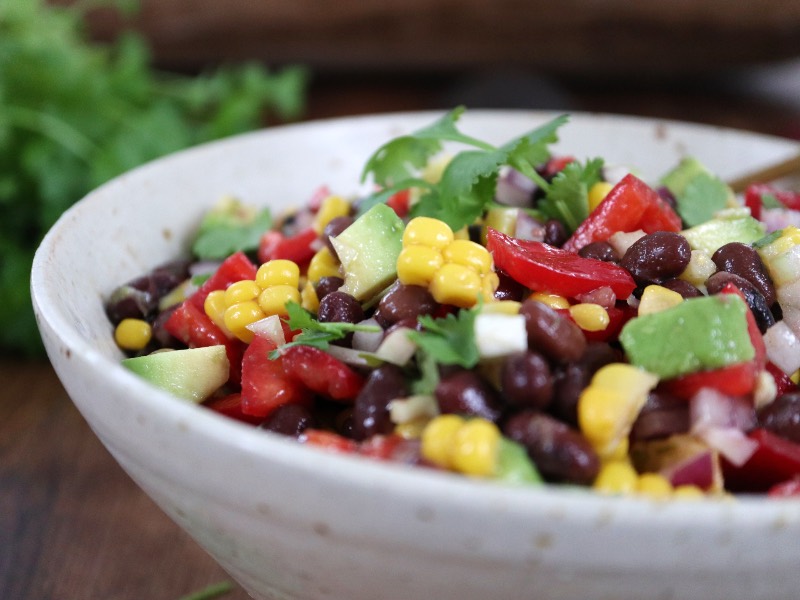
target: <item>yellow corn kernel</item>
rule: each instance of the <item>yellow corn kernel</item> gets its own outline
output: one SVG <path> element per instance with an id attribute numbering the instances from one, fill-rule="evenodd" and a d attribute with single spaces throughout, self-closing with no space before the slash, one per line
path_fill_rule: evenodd
<path id="1" fill-rule="evenodd" d="M 701 488 L 695 485 L 686 484 L 674 487 L 673 494 L 673 498 L 691 500 L 704 498 L 706 494 Z"/>
<path id="2" fill-rule="evenodd" d="M 417 439 L 421 438 L 423 432 L 429 422 L 429 418 L 424 417 L 420 417 L 407 422 L 398 424 L 395 426 L 394 433 L 406 439 Z"/>
<path id="3" fill-rule="evenodd" d="M 434 275 L 429 287 L 429 291 L 436 301 L 442 304 L 448 304 L 464 308 L 470 308 L 476 303 L 482 290 L 482 280 L 476 272 L 468 267 L 452 263 L 446 263 Z"/>
<path id="4" fill-rule="evenodd" d="M 273 285 L 263 290 L 258 299 L 258 305 L 265 315 L 272 315 L 287 316 L 288 313 L 285 305 L 290 301 L 297 303 L 301 303 L 301 294 L 297 287 L 289 285 Z"/>
<path id="5" fill-rule="evenodd" d="M 605 198 L 610 190 L 614 187 L 612 183 L 601 181 L 592 185 L 588 192 L 588 206 L 591 213 Z"/>
<path id="6" fill-rule="evenodd" d="M 499 276 L 493 272 L 489 272 L 482 276 L 481 281 L 481 294 L 485 303 L 494 303 L 495 293 L 499 286 Z"/>
<path id="7" fill-rule="evenodd" d="M 647 394 L 658 382 L 657 376 L 642 369 L 626 363 L 611 363 L 604 366 L 595 373 L 591 380 L 591 386 L 623 394 L 645 398 Z"/>
<path id="8" fill-rule="evenodd" d="M 673 491 L 672 485 L 664 476 L 657 473 L 644 473 L 639 476 L 636 487 L 637 492 L 648 496 L 652 498 L 667 498 L 671 496 Z"/>
<path id="9" fill-rule="evenodd" d="M 486 248 L 476 243 L 469 240 L 455 240 L 443 249 L 442 255 L 445 261 L 463 265 L 474 269 L 478 274 L 483 275 L 491 272 L 493 263 L 491 255 Z"/>
<path id="10" fill-rule="evenodd" d="M 493 422 L 480 418 L 474 418 L 468 420 L 456 431 L 452 456 L 452 465 L 457 471 L 472 476 L 485 477 L 493 475 L 496 469 L 498 448 L 501 435 L 499 429 Z"/>
<path id="11" fill-rule="evenodd" d="M 603 331 L 608 327 L 610 320 L 607 310 L 603 306 L 593 303 L 582 303 L 570 306 L 569 311 L 572 318 L 579 327 L 586 331 Z"/>
<path id="12" fill-rule="evenodd" d="M 300 270 L 297 264 L 292 261 L 284 259 L 275 259 L 262 264 L 258 269 L 255 281 L 262 290 L 272 286 L 291 286 L 297 288 L 299 287 Z"/>
<path id="13" fill-rule="evenodd" d="M 444 265 L 444 258 L 439 250 L 430 246 L 418 245 L 412 245 L 402 249 L 397 259 L 397 275 L 401 283 L 408 285 L 416 285 L 427 287 L 433 279 L 438 270 Z"/>
<path id="14" fill-rule="evenodd" d="M 408 222 L 404 231 L 403 240 L 403 246 L 420 245 L 442 250 L 454 240 L 454 235 L 452 230 L 447 224 L 440 220 L 428 217 L 417 217 Z"/>
<path id="15" fill-rule="evenodd" d="M 224 298 L 225 306 L 229 307 L 237 303 L 255 300 L 261 292 L 259 285 L 254 280 L 241 280 L 230 285 L 224 292 Z"/>
<path id="16" fill-rule="evenodd" d="M 256 301 L 250 300 L 232 305 L 226 309 L 223 317 L 226 328 L 238 338 L 247 343 L 251 342 L 254 336 L 253 332 L 247 329 L 247 325 L 262 319 L 266 316 Z"/>
<path id="17" fill-rule="evenodd" d="M 633 494 L 637 489 L 637 485 L 639 478 L 638 474 L 630 463 L 626 461 L 613 461 L 604 464 L 601 468 L 594 482 L 593 487 L 596 491 L 607 494 L 617 495 L 624 494 Z"/>
<path id="18" fill-rule="evenodd" d="M 529 297 L 529 299 L 540 302 L 554 309 L 567 309 L 570 307 L 570 303 L 565 297 L 545 292 L 534 292 Z"/>
<path id="19" fill-rule="evenodd" d="M 337 277 L 341 276 L 340 269 L 340 264 L 328 247 L 326 246 L 317 251 L 310 261 L 307 270 L 307 277 L 309 281 L 316 283 L 324 277 Z"/>
<path id="20" fill-rule="evenodd" d="M 305 309 L 313 313 L 317 312 L 319 308 L 319 299 L 314 286 L 310 281 L 307 281 L 302 290 L 301 295 L 301 306 Z"/>
<path id="21" fill-rule="evenodd" d="M 683 297 L 679 293 L 659 285 L 648 285 L 644 290 L 639 304 L 638 311 L 639 316 L 655 313 L 675 306 L 683 301 Z"/>
<path id="22" fill-rule="evenodd" d="M 629 456 L 628 456 L 630 448 L 629 438 L 626 436 L 622 436 L 619 440 L 609 451 L 607 455 L 603 457 L 605 461 L 623 461 L 628 460 Z"/>
<path id="23" fill-rule="evenodd" d="M 129 318 L 125 318 L 116 326 L 114 334 L 115 340 L 118 346 L 125 350 L 136 351 L 144 349 L 148 344 L 152 338 L 152 327 L 148 322 L 141 319 Z"/>
<path id="24" fill-rule="evenodd" d="M 452 468 L 451 452 L 457 432 L 464 423 L 464 419 L 458 415 L 450 414 L 444 414 L 436 417 L 429 422 L 422 432 L 420 450 L 422 457 L 434 464 L 444 468 Z"/>
<path id="25" fill-rule="evenodd" d="M 481 308 L 481 313 L 495 314 L 514 315 L 519 314 L 521 303 L 516 301 L 508 300 L 503 300 L 484 304 Z"/>
<path id="26" fill-rule="evenodd" d="M 800 228 L 793 226 L 788 226 L 782 230 L 780 237 L 765 246 L 759 248 L 758 252 L 762 259 L 766 261 L 771 258 L 784 253 L 790 250 L 795 246 L 800 244 Z"/>
<path id="27" fill-rule="evenodd" d="M 790 377 L 791 381 L 792 381 L 796 384 L 800 383 L 800 370 L 798 370 L 793 373 Z"/>
<path id="28" fill-rule="evenodd" d="M 708 253 L 702 250 L 692 250 L 689 263 L 682 273 L 677 277 L 697 287 L 702 286 L 708 278 L 716 272 L 717 268 L 715 264 Z"/>
<path id="29" fill-rule="evenodd" d="M 351 204 L 345 199 L 337 195 L 332 195 L 325 198 L 321 204 L 314 221 L 313 226 L 317 234 L 321 234 L 329 222 L 335 218 L 349 215 L 351 210 Z"/>
<path id="30" fill-rule="evenodd" d="M 214 290 L 209 293 L 204 301 L 204 311 L 209 318 L 219 327 L 227 332 L 227 329 L 224 324 L 224 313 L 227 307 L 225 300 L 225 290 Z"/>

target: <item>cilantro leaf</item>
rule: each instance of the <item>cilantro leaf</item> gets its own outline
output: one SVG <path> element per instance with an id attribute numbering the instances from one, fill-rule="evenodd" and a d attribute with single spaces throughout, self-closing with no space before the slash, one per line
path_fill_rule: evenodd
<path id="1" fill-rule="evenodd" d="M 474 329 L 478 308 L 461 310 L 456 314 L 449 314 L 443 318 L 436 319 L 426 314 L 418 318 L 423 327 L 422 331 L 410 331 L 408 335 L 421 351 L 428 355 L 439 364 L 452 365 L 458 365 L 467 368 L 472 368 L 478 363 L 479 354 L 475 339 Z"/>
<path id="2" fill-rule="evenodd" d="M 543 199 L 538 203 L 537 208 L 546 218 L 556 219 L 563 223 L 569 233 L 573 232 L 577 227 L 589 215 L 588 190 L 592 185 L 602 180 L 602 170 L 604 162 L 601 158 L 595 158 L 582 164 L 577 161 L 570 162 L 552 180 Z"/>
<path id="3" fill-rule="evenodd" d="M 505 144 L 501 149 L 508 153 L 508 164 L 532 178 L 542 187 L 546 188 L 547 184 L 541 180 L 531 168 L 547 161 L 550 157 L 549 145 L 554 143 L 558 140 L 557 133 L 558 129 L 569 121 L 568 115 L 561 115 L 539 127 Z"/>
<path id="4" fill-rule="evenodd" d="M 295 302 L 287 302 L 286 307 L 289 317 L 285 320 L 291 330 L 300 330 L 300 333 L 295 336 L 292 341 L 285 344 L 280 348 L 284 349 L 293 346 L 303 345 L 312 346 L 324 350 L 328 348 L 331 342 L 343 339 L 349 333 L 360 331 L 365 332 L 375 332 L 380 331 L 380 326 L 363 325 L 341 322 L 321 322 L 314 318 L 312 314 Z M 275 359 L 280 355 L 280 349 L 272 352 L 270 358 Z"/>
<path id="5" fill-rule="evenodd" d="M 272 219 L 270 210 L 266 208 L 259 211 L 252 207 L 246 206 L 232 198 L 226 198 L 203 217 L 191 250 L 200 259 L 222 259 L 237 251 L 251 251 L 257 249 L 262 235 L 266 231 L 272 226 Z"/>
<path id="6" fill-rule="evenodd" d="M 685 223 L 689 227 L 708 221 L 720 210 L 726 208 L 729 196 L 729 189 L 725 183 L 711 173 L 701 172 L 694 176 L 686 185 L 682 192 L 677 195 L 677 211 Z"/>

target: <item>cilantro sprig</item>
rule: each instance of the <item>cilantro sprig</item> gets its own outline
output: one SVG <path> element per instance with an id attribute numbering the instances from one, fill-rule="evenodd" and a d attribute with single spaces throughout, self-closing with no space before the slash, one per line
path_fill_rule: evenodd
<path id="1" fill-rule="evenodd" d="M 311 313 L 295 302 L 288 302 L 286 306 L 288 316 L 285 320 L 291 330 L 301 330 L 291 341 L 270 353 L 270 358 L 275 359 L 280 356 L 282 350 L 294 346 L 304 345 L 311 346 L 324 350 L 328 349 L 330 343 L 345 338 L 349 333 L 358 332 L 380 332 L 380 326 L 364 325 L 340 322 L 322 322 L 315 319 Z"/>
<path id="2" fill-rule="evenodd" d="M 475 338 L 475 321 L 481 305 L 472 309 L 462 309 L 455 314 L 451 313 L 443 318 L 434 318 L 428 315 L 419 317 L 419 321 L 422 326 L 422 331 L 411 330 L 408 334 L 410 338 L 418 347 L 418 366 L 422 377 L 415 384 L 414 393 L 432 393 L 438 382 L 438 365 L 456 365 L 469 369 L 474 367 L 479 361 L 479 353 Z"/>
<path id="3" fill-rule="evenodd" d="M 398 137 L 381 146 L 368 160 L 362 173 L 362 183 L 370 176 L 382 190 L 379 194 L 384 198 L 397 191 L 414 187 L 420 190 L 419 200 L 412 208 L 411 216 L 428 216 L 440 219 L 456 230 L 474 222 L 493 202 L 498 177 L 502 166 L 512 167 L 533 180 L 545 191 L 550 185 L 536 171 L 536 167 L 550 156 L 548 146 L 557 141 L 557 131 L 568 119 L 566 115 L 559 116 L 533 130 L 498 147 L 462 133 L 455 125 L 466 109 L 461 106 L 452 110 L 431 125 L 408 135 Z M 418 173 L 430 159 L 442 150 L 445 142 L 453 142 L 472 147 L 456 154 L 445 168 L 441 178 L 436 184 L 420 178 Z M 372 198 L 366 201 L 373 204 L 376 199 Z"/>
<path id="4" fill-rule="evenodd" d="M 545 196 L 537 205 L 537 209 L 543 216 L 561 221 L 569 232 L 573 232 L 582 221 L 586 219 L 589 213 L 588 193 L 591 186 L 598 182 L 602 181 L 604 161 L 600 158 L 590 159 L 584 165 L 577 161 L 569 162 L 553 179 L 547 189 Z"/>

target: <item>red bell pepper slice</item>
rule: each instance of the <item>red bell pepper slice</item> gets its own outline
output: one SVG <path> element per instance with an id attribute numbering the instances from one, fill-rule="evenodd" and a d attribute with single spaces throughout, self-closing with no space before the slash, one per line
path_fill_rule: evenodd
<path id="1" fill-rule="evenodd" d="M 495 266 L 521 284 L 533 290 L 550 292 L 569 298 L 573 298 L 604 286 L 610 287 L 618 298 L 625 299 L 630 295 L 637 285 L 628 271 L 614 264 L 594 259 L 584 258 L 572 252 L 557 248 L 544 243 L 517 239 L 489 227 L 487 234 L 487 248 L 492 253 Z"/>
<path id="2" fill-rule="evenodd" d="M 300 345 L 290 347 L 284 350 L 282 358 L 284 372 L 290 377 L 300 382 L 312 391 L 337 401 L 353 401 L 365 383 L 365 378 L 343 362 L 335 358 L 321 349 L 310 346 Z"/>
<path id="3" fill-rule="evenodd" d="M 318 234 L 313 228 L 309 227 L 290 237 L 285 237 L 282 233 L 273 230 L 265 233 L 262 237 L 257 254 L 259 260 L 263 263 L 270 260 L 283 259 L 290 260 L 301 266 L 308 263 L 317 251 L 316 243 L 319 238 Z"/>
<path id="4" fill-rule="evenodd" d="M 800 496 L 800 474 L 788 480 L 772 486 L 767 492 L 768 496 L 775 498 L 784 498 Z"/>
<path id="5" fill-rule="evenodd" d="M 241 393 L 237 392 L 207 401 L 204 405 L 208 408 L 229 418 L 251 424 L 258 424 L 263 422 L 264 418 L 245 414 L 242 410 L 242 402 Z"/>
<path id="6" fill-rule="evenodd" d="M 576 252 L 589 243 L 608 240 L 615 232 L 632 232 L 640 229 L 649 234 L 658 231 L 668 231 L 677 232 L 681 230 L 682 224 L 681 218 L 663 198 L 656 191 L 634 175 L 629 174 L 613 187 L 602 201 L 579 226 L 563 246 L 567 250 Z"/>
<path id="7" fill-rule="evenodd" d="M 765 370 L 772 376 L 775 382 L 777 397 L 789 392 L 796 391 L 800 388 L 786 373 L 772 362 L 768 361 L 765 366 Z"/>
<path id="8" fill-rule="evenodd" d="M 309 406 L 313 400 L 312 395 L 306 387 L 296 380 L 288 376 L 284 371 L 281 356 L 273 360 L 269 356 L 272 351 L 276 349 L 277 345 L 265 336 L 255 336 L 245 352 L 242 361 L 242 396 L 241 409 L 243 414 L 265 418 L 274 410 L 280 406 L 293 403 Z"/>
<path id="9" fill-rule="evenodd" d="M 226 347 L 226 352 L 230 365 L 230 371 L 229 382 L 239 385 L 241 378 L 241 362 L 247 344 L 236 338 L 229 338 L 206 314 L 202 308 L 197 308 L 190 298 L 185 301 L 174 310 L 164 324 L 166 331 L 189 347 L 204 347 L 222 344 Z"/>
<path id="10" fill-rule="evenodd" d="M 544 175 L 548 178 L 552 178 L 564 169 L 569 164 L 576 160 L 573 156 L 566 155 L 564 156 L 551 157 L 546 163 L 544 169 Z"/>
<path id="11" fill-rule="evenodd" d="M 397 215 L 401 218 L 406 217 L 409 211 L 411 195 L 410 189 L 405 189 L 399 191 L 391 196 L 389 198 L 386 202 L 387 205 L 394 210 Z"/>
<path id="12" fill-rule="evenodd" d="M 773 486 L 783 483 L 800 475 L 800 445 L 780 437 L 766 429 L 758 428 L 748 433 L 748 438 L 757 442 L 758 446 L 749 460 L 739 467 L 723 460 L 723 474 L 726 488 L 732 491 L 751 492 L 766 492 Z"/>
<path id="13" fill-rule="evenodd" d="M 211 291 L 223 290 L 236 282 L 247 279 L 255 279 L 257 268 L 244 253 L 240 251 L 233 254 L 226 258 L 214 272 L 187 301 L 203 312 L 206 298 Z"/>

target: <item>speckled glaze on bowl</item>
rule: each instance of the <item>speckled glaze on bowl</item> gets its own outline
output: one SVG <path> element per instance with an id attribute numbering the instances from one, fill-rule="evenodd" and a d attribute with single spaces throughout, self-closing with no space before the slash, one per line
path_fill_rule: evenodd
<path id="1" fill-rule="evenodd" d="M 320 183 L 342 194 L 355 193 L 364 159 L 387 139 L 430 123 L 441 114 L 420 113 L 361 117 L 278 127 L 189 150 L 144 166 L 101 187 L 64 214 L 38 250 L 32 273 L 32 293 L 39 325 L 49 356 L 70 396 L 98 436 L 132 478 L 256 598 L 358 600 L 425 598 L 463 600 L 536 598 L 540 600 L 714 600 L 797 599 L 800 587 L 800 502 L 747 499 L 671 503 L 597 496 L 583 491 L 552 488 L 517 489 L 358 458 L 329 454 L 233 422 L 164 394 L 123 369 L 101 304 L 115 286 L 182 252 L 203 211 L 225 194 L 276 208 L 303 203 Z M 643 177 L 656 177 L 689 152 L 725 178 L 794 154 L 795 143 L 718 128 L 614 116 L 576 114 L 562 130 L 558 149 L 581 158 L 603 156 L 610 162 L 638 166 Z M 554 116 L 536 112 L 470 111 L 460 123 L 466 132 L 500 144 Z"/>

